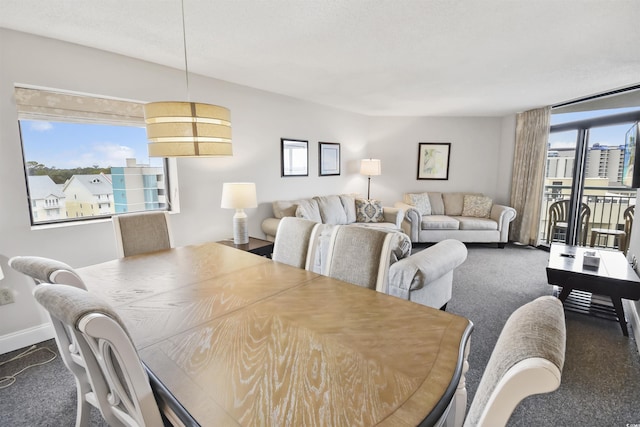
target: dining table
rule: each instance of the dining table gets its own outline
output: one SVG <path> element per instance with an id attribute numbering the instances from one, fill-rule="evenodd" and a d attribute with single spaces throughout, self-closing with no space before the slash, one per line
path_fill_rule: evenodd
<path id="1" fill-rule="evenodd" d="M 122 318 L 149 374 L 151 385 L 162 409 L 178 424 L 209 426 L 400 426 L 435 425 L 455 412 L 459 425 L 466 409 L 466 391 L 464 381 L 472 322 L 461 316 L 400 299 L 214 242 L 207 242 L 113 260 L 76 269 L 90 292 L 104 297 Z"/>

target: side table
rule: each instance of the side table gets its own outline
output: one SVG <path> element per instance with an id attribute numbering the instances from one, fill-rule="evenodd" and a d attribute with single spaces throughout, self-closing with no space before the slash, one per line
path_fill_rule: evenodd
<path id="1" fill-rule="evenodd" d="M 270 258 L 273 251 L 273 242 L 253 237 L 249 237 L 249 242 L 245 244 L 235 244 L 232 238 L 224 240 L 218 241 L 216 243 L 242 250 L 262 256 L 265 256 Z"/>

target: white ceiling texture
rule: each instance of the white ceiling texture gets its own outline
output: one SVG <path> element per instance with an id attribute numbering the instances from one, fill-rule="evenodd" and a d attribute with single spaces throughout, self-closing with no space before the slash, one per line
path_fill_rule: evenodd
<path id="1" fill-rule="evenodd" d="M 184 0 L 188 71 L 357 113 L 375 116 L 501 116 L 640 84 L 640 0 L 232 0 Z M 184 70 L 183 26 L 180 0 L 0 0 L 0 26 L 100 49 Z"/>

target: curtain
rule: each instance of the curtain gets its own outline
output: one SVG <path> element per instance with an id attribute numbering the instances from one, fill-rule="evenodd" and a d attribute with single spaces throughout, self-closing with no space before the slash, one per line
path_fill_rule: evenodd
<path id="1" fill-rule="evenodd" d="M 81 122 L 92 123 L 99 123 L 134 126 L 144 126 L 144 120 L 143 103 L 93 96 L 84 95 L 44 89 L 22 87 L 16 86 L 14 93 L 19 119 Z"/>
<path id="2" fill-rule="evenodd" d="M 510 240 L 529 245 L 536 245 L 539 226 L 542 192 L 544 181 L 544 174 L 550 123 L 550 106 L 518 114 L 516 121 L 516 140 L 511 190 L 510 204 L 518 213 L 510 228 Z"/>

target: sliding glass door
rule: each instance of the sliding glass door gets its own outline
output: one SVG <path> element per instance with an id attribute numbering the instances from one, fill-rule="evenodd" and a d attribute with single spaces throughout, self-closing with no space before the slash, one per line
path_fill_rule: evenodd
<path id="1" fill-rule="evenodd" d="M 620 230 L 624 228 L 624 210 L 635 203 L 636 190 L 623 184 L 623 175 L 626 135 L 631 127 L 640 120 L 640 109 L 616 114 L 604 111 L 593 111 L 573 114 L 582 119 L 552 124 L 550 133 L 539 230 L 539 245 L 549 245 L 552 241 L 576 245 L 591 245 L 592 229 L 609 229 Z M 594 246 L 618 248 L 621 243 L 618 236 L 595 233 Z"/>

